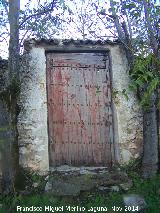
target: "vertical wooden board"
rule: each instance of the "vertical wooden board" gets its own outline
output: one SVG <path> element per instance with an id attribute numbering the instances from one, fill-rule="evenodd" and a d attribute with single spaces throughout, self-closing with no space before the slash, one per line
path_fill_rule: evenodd
<path id="1" fill-rule="evenodd" d="M 80 151 L 80 159 L 83 155 L 84 157 L 83 145 L 84 141 L 83 132 L 84 122 L 82 117 L 83 111 L 82 112 L 81 102 L 83 106 L 82 98 L 83 96 L 83 71 L 82 69 L 78 69 L 77 75 L 79 77 L 76 80 L 76 85 L 77 91 L 76 95 L 77 99 L 76 98 L 77 102 L 76 108 L 77 112 L 77 116 L 78 120 L 79 128 L 80 144 L 81 142 L 80 148 L 81 146 Z"/>
<path id="2" fill-rule="evenodd" d="M 72 128 L 70 129 L 72 129 L 70 133 L 70 135 L 72 135 L 71 139 L 70 140 L 72 143 L 70 149 L 72 150 L 71 157 L 71 162 L 74 164 L 76 162 L 77 146 L 76 128 L 77 117 L 76 114 L 77 114 L 76 110 L 77 100 L 76 93 L 77 87 L 76 74 L 78 74 L 77 72 L 77 68 L 75 67 L 76 68 L 71 68 L 70 71 L 72 78 L 71 82 L 70 83 L 71 87 L 70 85 L 69 97 L 70 101 L 70 107 L 69 105 L 70 111 L 70 119 Z M 75 65 L 76 67 L 76 64 Z M 73 116 L 74 115 L 76 116 Z"/>
<path id="3" fill-rule="evenodd" d="M 73 122 L 73 117 L 71 116 L 73 108 L 72 105 L 72 97 L 71 99 L 72 95 L 73 88 L 72 84 L 73 84 L 72 80 L 73 82 L 73 77 L 74 77 L 72 69 L 69 70 L 70 77 L 70 81 L 68 83 L 68 90 L 67 94 L 68 104 L 68 113 L 67 115 L 68 125 L 69 123 L 68 127 L 69 127 L 68 131 L 68 135 L 69 143 L 72 143 L 73 139 L 73 134 L 72 136 L 73 128 L 72 130 L 73 126 L 72 124 Z M 71 152 L 72 154 L 72 151 Z"/>
<path id="4" fill-rule="evenodd" d="M 108 117 L 109 111 L 109 107 L 105 107 L 105 111 L 104 115 L 105 119 L 103 123 L 103 129 L 104 127 L 103 132 L 104 130 L 105 143 L 110 143 L 109 132 L 109 130 L 110 128 L 108 119 L 109 115 Z"/>
<path id="5" fill-rule="evenodd" d="M 79 158 L 82 155 L 78 152 L 80 152 L 79 148 L 79 144 L 81 140 L 81 136 L 80 121 L 80 109 L 78 103 L 79 105 L 79 98 L 78 96 L 80 92 L 80 87 L 79 83 L 80 75 L 78 68 L 74 69 L 73 67 L 74 73 L 74 81 L 75 95 L 74 110 L 74 117 L 73 115 L 72 113 L 72 115 L 74 118 L 75 120 L 74 128 L 75 128 L 74 145 L 75 149 L 74 150 L 75 160 L 76 164 L 78 164 Z"/>
<path id="6" fill-rule="evenodd" d="M 98 143 L 94 143 L 93 149 L 93 153 L 94 161 L 96 164 L 97 165 L 99 165 L 99 161 L 100 155 L 99 150 Z"/>
<path id="7" fill-rule="evenodd" d="M 76 164 L 77 158 L 77 149 L 78 145 L 77 134 L 77 127 L 76 129 L 77 118 L 76 113 L 75 106 L 77 102 L 76 92 L 77 88 L 77 86 L 75 86 L 76 81 L 75 83 L 76 72 L 75 74 L 76 70 L 74 69 L 72 69 L 73 75 L 72 73 L 73 79 L 72 78 L 73 82 L 72 83 L 73 87 L 72 85 L 71 98 L 71 112 L 72 122 L 73 120 L 72 125 L 72 136 L 73 140 L 72 138 L 73 142 L 73 160 L 71 160 L 75 163 L 73 164 Z M 74 115 L 76 116 L 73 116 Z"/>
<path id="8" fill-rule="evenodd" d="M 79 95 L 79 101 L 80 99 L 79 104 L 80 108 L 81 122 L 82 136 L 82 140 L 84 144 L 85 142 L 85 144 L 89 142 L 88 139 L 89 141 L 88 134 L 88 111 L 86 105 L 86 96 L 85 81 L 83 81 L 82 80 L 80 89 L 81 91 Z M 83 69 L 83 76 L 82 76 L 84 80 L 86 77 Z"/>
<path id="9" fill-rule="evenodd" d="M 88 142 L 89 144 L 92 140 L 91 124 L 91 114 L 89 105 L 90 105 L 89 87 L 89 86 L 91 82 L 91 70 L 92 68 L 90 67 L 86 70 L 88 71 L 83 70 L 84 80 L 84 85 L 85 97 L 84 110 L 86 114 L 86 127 L 87 131 L 86 129 L 88 136 Z"/>
<path id="10" fill-rule="evenodd" d="M 77 127 L 77 139 L 78 143 L 80 143 L 81 145 L 82 141 L 82 135 L 81 126 L 80 113 L 79 115 L 80 111 L 79 113 L 78 103 L 78 99 L 77 101 L 78 97 L 78 96 L 81 91 L 81 87 L 79 86 L 77 86 L 76 89 L 76 95 L 77 99 L 76 97 L 75 110 L 75 114 L 77 125 L 76 129 Z"/>
<path id="11" fill-rule="evenodd" d="M 69 85 L 68 83 L 69 79 L 68 72 L 69 74 L 68 68 L 64 67 L 64 71 L 65 75 L 64 80 L 65 80 L 64 82 L 64 86 L 63 101 L 64 115 L 64 123 L 63 138 L 64 143 L 63 154 L 65 157 L 64 162 L 67 163 L 68 157 L 69 159 L 68 150 L 68 138 L 69 126 L 68 121 L 69 123 L 68 114 L 68 89 Z"/>
<path id="12" fill-rule="evenodd" d="M 101 69 L 96 69 L 96 78 L 97 82 L 96 95 L 96 104 L 95 102 L 96 110 L 97 114 L 96 119 L 97 135 L 98 141 L 96 142 L 101 143 L 102 143 L 101 134 L 101 128 L 99 128 L 99 124 L 100 118 L 101 117 L 100 114 L 100 108 L 99 103 L 102 95 L 101 92 L 102 94 L 101 85 L 102 85 L 101 72 L 102 72 Z"/>
<path id="13" fill-rule="evenodd" d="M 77 87 L 76 85 L 76 97 L 75 110 L 76 124 L 77 122 L 76 129 L 77 137 L 78 149 L 78 153 L 77 157 L 79 161 L 80 162 L 81 162 L 81 158 L 83 154 L 82 151 L 82 136 L 81 123 L 78 108 L 79 110 L 77 103 L 78 105 L 78 95 L 81 91 L 81 88 L 79 84 Z"/>
<path id="14" fill-rule="evenodd" d="M 93 143 L 96 143 L 97 141 L 97 129 L 95 125 L 96 121 L 97 114 L 96 105 L 95 106 L 96 102 L 96 77 L 95 68 L 93 68 L 91 72 L 92 79 L 91 79 L 89 91 L 90 93 L 89 92 L 90 100 L 90 107 L 91 119 L 92 131 L 92 135 Z"/>
<path id="15" fill-rule="evenodd" d="M 104 141 L 103 126 L 101 126 L 102 121 L 103 117 L 102 118 L 103 112 L 103 107 L 104 103 L 103 98 L 103 91 L 102 87 L 104 79 L 102 74 L 104 71 L 103 69 L 99 69 L 98 75 L 99 81 L 99 86 L 98 101 L 98 107 L 99 117 L 98 124 L 100 135 L 100 142 L 102 143 L 106 142 Z"/>
<path id="16" fill-rule="evenodd" d="M 91 145 L 90 145 L 92 141 L 91 123 L 91 116 L 90 109 L 89 104 L 90 106 L 90 100 L 89 91 L 91 83 L 91 67 L 88 67 L 88 69 L 83 69 L 84 83 L 85 99 L 85 105 L 84 103 L 85 107 L 84 108 L 86 120 L 86 126 L 85 124 L 86 131 L 84 135 L 84 138 L 85 136 L 87 138 L 85 146 L 86 153 L 85 155 L 87 156 L 86 163 L 92 161 L 93 155 L 93 151 Z M 86 136 L 85 135 L 86 133 Z"/>
<path id="17" fill-rule="evenodd" d="M 51 99 L 50 104 L 51 108 L 50 106 L 49 119 L 50 117 L 49 123 L 51 126 L 51 134 L 50 136 L 52 137 L 52 141 L 56 141 L 57 139 L 55 133 L 57 131 L 56 128 L 55 123 L 56 125 L 57 120 L 55 116 L 54 116 L 56 111 L 57 105 L 56 100 L 55 102 L 53 93 L 54 89 L 54 86 L 56 85 L 52 84 L 50 86 L 50 95 Z"/>
<path id="18" fill-rule="evenodd" d="M 69 152 L 68 141 L 65 141 L 64 146 L 66 159 L 65 157 L 65 164 L 66 164 L 70 165 L 69 158 Z"/>
<path id="19" fill-rule="evenodd" d="M 47 59 L 47 79 L 46 77 L 47 83 L 48 99 L 48 112 L 50 116 L 48 116 L 48 121 L 49 127 L 48 125 L 49 133 L 49 150 L 52 151 L 53 149 L 53 147 L 51 143 L 53 139 L 53 133 L 52 128 L 53 130 L 52 123 L 52 117 L 53 119 L 52 114 L 53 114 L 52 112 L 51 99 L 50 94 L 50 90 L 51 84 L 50 86 L 51 73 L 51 69 L 49 65 L 50 61 L 50 58 L 48 54 Z M 50 163 L 54 164 L 53 163 L 54 161 L 53 156 L 54 155 L 50 155 Z"/>
<path id="20" fill-rule="evenodd" d="M 55 71 L 53 75 L 54 75 L 54 82 L 55 82 L 51 96 L 53 97 L 53 101 L 54 105 L 53 107 L 54 121 L 57 125 L 55 125 L 54 134 L 55 132 L 55 139 L 57 142 L 61 142 L 63 139 L 63 125 L 60 123 L 62 122 L 64 118 L 63 103 L 63 74 L 61 68 L 58 67 Z"/>
<path id="21" fill-rule="evenodd" d="M 108 88 L 108 84 L 109 78 L 107 75 L 107 72 L 103 73 L 103 76 L 105 80 L 103 83 L 103 96 L 104 104 L 103 119 L 103 123 L 105 126 L 104 132 L 105 134 L 104 138 L 105 136 L 107 139 L 107 143 L 111 142 L 109 140 L 109 134 L 108 136 L 109 132 L 109 110 L 111 106 L 110 100 L 109 93 L 108 93 L 110 88 Z"/>
<path id="22" fill-rule="evenodd" d="M 112 129 L 113 127 L 112 118 L 111 101 L 111 86 L 109 69 L 108 68 L 106 74 L 107 84 L 107 88 L 105 88 L 106 91 L 104 93 L 104 97 L 106 105 L 107 105 L 106 110 L 107 111 L 108 111 L 107 115 L 107 119 L 106 124 L 107 122 L 107 127 L 105 133 L 107 134 L 108 138 L 108 145 L 109 147 L 110 148 L 106 149 L 111 151 L 108 151 L 106 157 L 107 161 L 111 163 L 112 161 L 112 150 L 113 152 L 112 148 L 113 138 L 113 133 Z"/>

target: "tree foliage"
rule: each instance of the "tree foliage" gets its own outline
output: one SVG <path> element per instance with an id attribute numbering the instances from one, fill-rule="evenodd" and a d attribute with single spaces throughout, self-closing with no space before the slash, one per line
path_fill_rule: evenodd
<path id="1" fill-rule="evenodd" d="M 130 74 L 131 82 L 129 89 L 137 90 L 143 93 L 143 95 L 140 95 L 140 99 L 142 107 L 144 107 L 150 104 L 150 98 L 152 93 L 156 90 L 159 85 L 160 81 L 159 51 L 160 29 L 159 30 L 160 22 L 160 4 L 158 4 L 158 1 L 152 0 L 148 1 L 138 0 L 119 0 L 121 1 L 110 0 L 110 8 L 107 10 L 112 14 L 110 16 L 112 20 L 110 20 L 116 24 L 114 26 L 117 31 L 117 36 L 124 46 L 126 50 L 128 55 L 128 59 L 132 65 L 129 74 Z M 102 14 L 107 18 L 108 14 Z M 146 7 L 144 6 L 146 1 Z M 133 57 L 132 59 L 131 54 Z"/>
<path id="2" fill-rule="evenodd" d="M 64 2 L 65 1 L 59 0 L 41 0 L 33 1 L 29 0 L 24 3 L 25 2 L 21 2 L 21 7 L 19 17 L 19 32 L 20 37 L 19 42 L 20 47 L 23 46 L 23 43 L 25 39 L 29 38 L 33 38 L 33 37 L 38 39 L 43 37 L 44 38 L 52 38 L 59 34 L 59 29 L 62 22 L 62 13 L 63 15 L 65 9 Z M 2 31 L 0 35 L 0 42 L 1 46 L 0 48 L 6 55 L 7 51 L 8 53 L 7 48 L 4 48 L 4 45 L 10 46 L 8 45 L 9 35 L 10 37 L 9 28 L 9 19 L 8 14 L 9 7 L 8 0 L 1 0 L 0 5 L 0 27 Z"/>

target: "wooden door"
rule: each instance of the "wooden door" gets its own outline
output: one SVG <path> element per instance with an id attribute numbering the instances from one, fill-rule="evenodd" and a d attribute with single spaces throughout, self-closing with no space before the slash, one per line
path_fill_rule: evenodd
<path id="1" fill-rule="evenodd" d="M 114 151 L 113 144 L 113 126 L 112 121 L 111 98 L 110 73 L 109 72 L 109 60 L 107 54 L 101 53 L 47 53 L 47 81 L 48 103 L 48 115 L 49 137 L 50 166 L 55 166 L 67 164 L 72 165 L 104 166 L 112 164 Z"/>

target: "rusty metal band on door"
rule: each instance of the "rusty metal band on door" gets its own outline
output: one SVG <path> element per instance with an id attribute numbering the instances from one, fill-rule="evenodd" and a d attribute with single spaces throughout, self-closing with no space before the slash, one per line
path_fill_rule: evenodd
<path id="1" fill-rule="evenodd" d="M 111 103 L 111 92 L 109 66 L 109 58 L 107 53 L 95 53 L 47 53 L 47 83 L 48 107 L 49 144 L 50 165 L 55 166 L 67 164 L 70 165 L 106 166 L 111 164 L 113 160 L 113 129 Z"/>

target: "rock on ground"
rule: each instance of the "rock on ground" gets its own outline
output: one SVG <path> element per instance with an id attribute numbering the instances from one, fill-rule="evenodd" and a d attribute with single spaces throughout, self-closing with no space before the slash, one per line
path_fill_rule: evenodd
<path id="1" fill-rule="evenodd" d="M 55 195 L 56 196 L 64 196 L 68 195 L 75 196 L 79 195 L 82 192 L 89 191 L 97 189 L 102 192 L 103 191 L 116 191 L 116 192 L 120 191 L 120 184 L 129 182 L 129 178 L 126 175 L 126 174 L 120 171 L 107 171 L 106 168 L 97 169 L 93 168 L 90 169 L 82 168 L 78 171 L 77 169 L 73 171 L 72 168 L 62 166 L 60 170 L 53 172 L 49 178 L 45 188 L 45 192 L 49 192 Z"/>
<path id="2" fill-rule="evenodd" d="M 138 205 L 138 211 L 140 211 L 146 208 L 147 206 L 145 199 L 139 195 L 135 194 L 128 194 L 130 195 L 125 195 L 124 194 L 123 199 L 125 206 L 128 206 L 136 208 Z"/>

